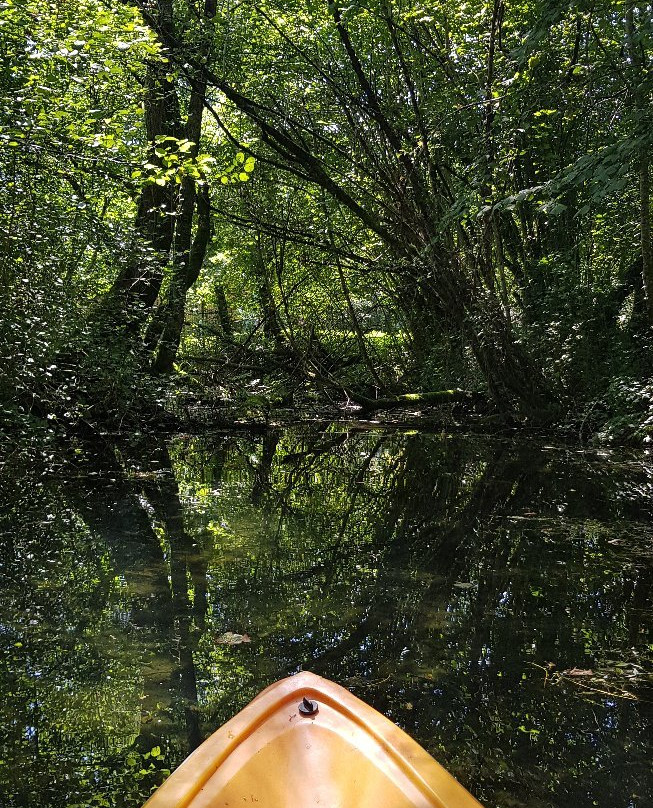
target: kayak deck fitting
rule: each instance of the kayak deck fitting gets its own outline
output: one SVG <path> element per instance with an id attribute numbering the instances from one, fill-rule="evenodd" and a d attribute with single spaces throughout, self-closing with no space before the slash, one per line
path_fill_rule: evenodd
<path id="1" fill-rule="evenodd" d="M 458 808 L 481 808 L 480 803 L 418 744 L 388 719 L 342 687 L 309 672 L 302 672 L 275 683 L 263 691 L 239 713 L 220 728 L 189 756 L 146 803 L 146 808 L 242 808 L 255 805 L 259 808 Z"/>

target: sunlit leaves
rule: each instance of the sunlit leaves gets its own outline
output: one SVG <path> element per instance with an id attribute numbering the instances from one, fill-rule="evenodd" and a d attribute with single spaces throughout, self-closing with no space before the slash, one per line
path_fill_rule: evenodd
<path id="1" fill-rule="evenodd" d="M 251 173 L 254 171 L 256 160 L 252 155 L 247 156 L 242 152 L 238 152 L 233 161 L 226 171 L 220 176 L 220 181 L 223 185 L 236 184 L 249 181 Z"/>

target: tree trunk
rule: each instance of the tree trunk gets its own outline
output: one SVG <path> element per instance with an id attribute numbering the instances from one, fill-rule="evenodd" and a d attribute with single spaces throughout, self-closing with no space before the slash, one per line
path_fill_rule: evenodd
<path id="1" fill-rule="evenodd" d="M 153 358 L 151 368 L 157 372 L 169 372 L 173 368 L 184 320 L 186 294 L 199 275 L 210 241 L 210 206 L 207 186 L 203 185 L 199 191 L 193 178 L 185 176 L 180 187 L 169 181 L 162 185 L 153 182 L 144 185 L 139 200 L 136 220 L 133 256 L 120 270 L 109 292 L 97 310 L 97 320 L 115 334 L 116 320 Z M 200 80 L 193 84 L 186 123 L 183 122 L 176 86 L 168 63 L 153 62 L 148 66 L 145 99 L 145 119 L 149 162 L 162 168 L 164 164 L 155 152 L 165 137 L 180 139 L 185 137 L 195 145 L 186 155 L 191 158 L 198 154 L 207 84 Z M 158 0 L 156 13 L 148 13 L 147 20 L 169 55 L 173 56 L 176 44 L 173 16 L 173 0 Z M 165 270 L 173 256 L 171 277 L 164 293 L 165 297 L 153 311 L 156 301 L 160 298 Z M 215 0 L 206 0 L 204 11 L 206 19 L 215 15 Z M 149 324 L 141 345 L 142 329 L 149 318 Z"/>
<path id="2" fill-rule="evenodd" d="M 223 284 L 217 284 L 214 292 L 220 325 L 222 329 L 224 336 L 229 339 L 233 336 L 233 327 L 230 316 L 228 303 Z"/>
<path id="3" fill-rule="evenodd" d="M 516 343 L 512 329 L 496 300 L 487 300 L 482 303 L 474 298 L 466 322 L 466 330 L 470 346 L 488 385 L 488 392 L 498 408 L 506 416 L 515 415 L 518 419 L 545 425 L 552 422 L 558 411 L 558 403 L 542 373 L 522 347 Z"/>
<path id="4" fill-rule="evenodd" d="M 653 246 L 651 242 L 650 177 L 649 146 L 645 141 L 637 150 L 636 154 L 639 185 L 640 229 L 640 244 L 642 256 L 642 276 L 649 326 L 653 326 Z M 645 83 L 647 72 L 647 57 L 641 32 L 635 30 L 634 11 L 637 4 L 634 0 L 628 0 L 626 7 L 625 29 L 628 55 L 631 63 L 632 87 L 637 112 L 636 129 L 645 129 L 646 114 L 649 106 L 647 89 Z M 641 19 L 646 19 L 648 8 L 640 8 Z"/>
<path id="5" fill-rule="evenodd" d="M 272 341 L 277 349 L 282 349 L 284 343 L 281 325 L 279 321 L 277 306 L 273 294 L 271 273 L 269 269 L 261 236 L 258 235 L 255 254 L 253 258 L 253 268 L 258 281 L 258 294 L 261 310 L 264 336 Z M 277 272 L 280 277 L 283 270 L 283 253 L 278 258 Z"/>
<path id="6" fill-rule="evenodd" d="M 653 248 L 651 232 L 650 193 L 650 172 L 648 148 L 644 145 L 640 151 L 639 179 L 640 201 L 640 234 L 642 258 L 642 279 L 646 300 L 649 326 L 653 326 Z"/>
<path id="7" fill-rule="evenodd" d="M 521 345 L 516 342 L 513 329 L 495 289 L 479 287 L 477 273 L 465 272 L 462 267 L 447 265 L 432 252 L 432 267 L 423 273 L 429 276 L 439 306 L 433 309 L 434 313 L 440 310 L 448 333 L 461 333 L 461 344 L 467 343 L 487 384 L 490 396 L 502 413 L 535 422 L 550 423 L 557 409 L 557 399 L 545 378 Z M 433 327 L 441 329 L 443 324 L 437 321 Z M 472 283 L 475 276 L 477 284 Z"/>
<path id="8" fill-rule="evenodd" d="M 106 302 L 127 317 L 131 331 L 138 331 L 147 318 L 160 291 L 164 268 L 167 263 L 174 236 L 174 213 L 176 192 L 172 184 L 160 185 L 153 183 L 144 186 L 141 192 L 136 220 L 135 235 L 138 243 L 135 247 L 133 259 L 127 262 L 116 277 Z M 178 138 L 181 134 L 181 119 L 178 99 L 174 82 L 168 77 L 169 67 L 159 62 L 148 64 L 146 83 L 145 106 L 145 120 L 147 140 L 149 145 L 148 160 L 155 165 L 162 165 L 155 152 L 157 139 L 169 136 Z M 172 0 L 159 0 L 157 22 L 163 40 L 173 36 Z"/>
<path id="9" fill-rule="evenodd" d="M 188 291 L 198 278 L 206 255 L 211 234 L 210 205 L 208 187 L 204 184 L 198 194 L 193 193 L 194 203 L 197 208 L 197 222 L 196 231 L 190 251 L 183 256 L 183 262 L 175 266 L 163 314 L 164 325 L 156 356 L 151 369 L 156 373 L 169 373 L 173 370 L 184 322 L 186 297 Z"/>
<path id="10" fill-rule="evenodd" d="M 207 252 L 211 234 L 209 189 L 205 182 L 198 188 L 195 179 L 187 176 L 182 181 L 180 202 L 175 224 L 174 245 L 174 256 L 171 279 L 166 293 L 166 298 L 154 318 L 157 323 L 157 330 L 150 335 L 150 344 L 157 342 L 156 355 L 152 363 L 152 370 L 156 373 L 169 373 L 173 371 L 184 323 L 186 298 L 188 291 L 198 278 Z M 184 135 L 193 145 L 188 154 L 191 158 L 198 155 L 202 129 L 202 120 L 206 97 L 206 82 L 203 77 L 197 75 L 193 81 Z M 215 16 L 215 3 L 207 1 L 204 8 L 205 20 Z M 196 213 L 197 220 L 194 238 L 192 232 Z M 205 47 L 204 58 L 208 56 Z"/>

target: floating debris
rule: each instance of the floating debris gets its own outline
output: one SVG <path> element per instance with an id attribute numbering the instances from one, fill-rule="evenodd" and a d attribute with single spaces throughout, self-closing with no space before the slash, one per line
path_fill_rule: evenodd
<path id="1" fill-rule="evenodd" d="M 231 632 L 226 632 L 218 636 L 215 639 L 216 644 L 233 645 L 237 645 L 245 643 L 251 643 L 251 637 L 247 634 L 242 634 Z"/>

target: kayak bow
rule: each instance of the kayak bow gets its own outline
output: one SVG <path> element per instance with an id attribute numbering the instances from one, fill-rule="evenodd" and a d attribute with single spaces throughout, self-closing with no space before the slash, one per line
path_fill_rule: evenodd
<path id="1" fill-rule="evenodd" d="M 303 672 L 271 685 L 192 753 L 146 803 L 146 808 L 234 808 L 255 804 L 260 808 L 418 808 L 481 808 L 480 804 L 439 764 L 416 742 L 384 716 L 340 686 L 309 672 Z"/>

